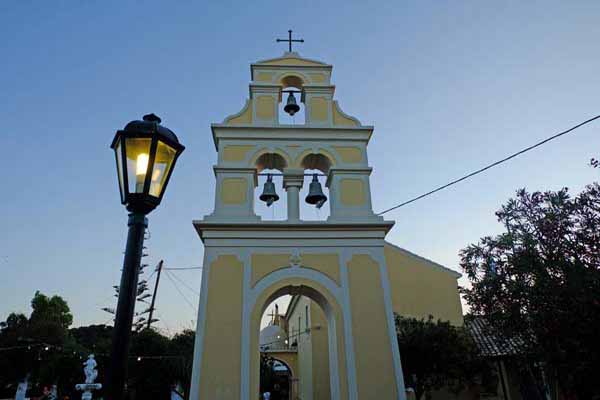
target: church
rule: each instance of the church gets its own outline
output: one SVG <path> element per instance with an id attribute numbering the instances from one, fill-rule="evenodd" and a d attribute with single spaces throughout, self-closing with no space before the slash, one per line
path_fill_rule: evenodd
<path id="1" fill-rule="evenodd" d="M 290 30 L 289 49 L 281 56 L 250 64 L 249 96 L 242 109 L 210 127 L 218 158 L 214 169 L 215 183 L 214 211 L 193 223 L 204 247 L 203 273 L 195 346 L 190 399 L 215 400 L 261 399 L 260 365 L 268 357 L 276 373 L 277 398 L 311 400 L 406 399 L 406 394 L 393 314 L 423 318 L 430 315 L 457 325 L 463 323 L 457 283 L 458 273 L 387 242 L 385 237 L 395 223 L 374 213 L 371 202 L 370 177 L 372 168 L 366 151 L 375 127 L 362 124 L 358 118 L 345 114 L 335 95 L 330 64 L 301 56 L 293 50 Z M 273 209 L 275 204 L 286 204 L 283 218 L 267 218 L 260 212 Z M 269 309 L 269 305 L 283 296 L 291 299 L 286 310 Z M 261 320 L 266 312 L 271 312 L 271 322 L 261 330 Z M 324 216 L 320 219 L 308 218 L 306 207 Z"/>

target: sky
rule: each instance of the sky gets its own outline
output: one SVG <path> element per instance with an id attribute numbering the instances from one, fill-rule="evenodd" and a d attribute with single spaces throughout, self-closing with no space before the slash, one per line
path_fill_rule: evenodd
<path id="1" fill-rule="evenodd" d="M 0 320 L 14 311 L 30 314 L 29 303 L 36 290 L 65 297 L 74 315 L 74 326 L 109 322 L 112 317 L 99 309 L 115 305 L 112 286 L 118 283 L 125 244 L 127 215 L 119 200 L 114 158 L 109 146 L 116 130 L 152 111 L 186 144 L 162 203 L 149 217 L 148 264 L 155 265 L 161 258 L 169 268 L 201 267 L 203 247 L 190 222 L 212 212 L 214 201 L 213 165 L 217 161 L 209 126 L 240 110 L 247 99 L 250 62 L 280 56 L 287 47 L 274 41 L 292 29 L 306 42 L 296 47 L 301 55 L 334 65 L 332 81 L 342 110 L 376 129 L 369 147 L 374 211 L 381 211 L 599 114 L 600 60 L 596 50 L 600 32 L 598 1 L 501 1 L 280 2 L 26 1 L 4 1 L 0 3 L 0 108 L 3 170 L 0 203 Z M 459 271 L 459 250 L 485 236 L 502 231 L 493 213 L 521 187 L 533 190 L 555 190 L 567 186 L 574 194 L 598 178 L 599 170 L 589 167 L 589 159 L 600 155 L 600 123 L 593 123 L 479 176 L 386 215 L 397 222 L 387 239 L 413 252 Z M 158 328 L 169 335 L 195 325 L 201 270 L 176 270 L 162 276 L 157 302 Z"/>

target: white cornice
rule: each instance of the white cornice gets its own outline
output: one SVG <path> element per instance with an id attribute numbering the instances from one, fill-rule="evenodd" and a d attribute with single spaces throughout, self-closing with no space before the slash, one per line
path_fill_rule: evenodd
<path id="1" fill-rule="evenodd" d="M 365 240 L 372 242 L 381 241 L 381 246 L 386 234 L 394 225 L 394 221 L 360 222 L 338 222 L 302 221 L 298 223 L 291 223 L 287 221 L 235 222 L 216 222 L 212 220 L 194 220 L 193 224 L 201 239 L 221 240 L 229 243 L 233 240 L 238 241 L 261 241 L 274 241 L 282 244 L 289 245 L 301 240 L 307 243 L 316 243 L 320 246 L 339 246 L 339 242 L 348 241 L 348 246 L 354 246 Z"/>
<path id="2" fill-rule="evenodd" d="M 267 125 L 263 126 L 251 125 L 239 125 L 231 126 L 220 124 L 211 124 L 211 130 L 215 147 L 218 151 L 219 140 L 223 139 L 234 140 L 246 140 L 250 141 L 263 140 L 304 141 L 310 140 L 319 141 L 356 141 L 368 144 L 372 135 L 374 126 L 347 127 L 316 127 L 304 125 Z"/>

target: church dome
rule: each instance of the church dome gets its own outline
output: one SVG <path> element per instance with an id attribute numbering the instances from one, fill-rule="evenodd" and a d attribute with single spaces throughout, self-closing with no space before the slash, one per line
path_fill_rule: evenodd
<path id="1" fill-rule="evenodd" d="M 285 331 L 281 327 L 277 325 L 270 324 L 266 327 L 260 331 L 259 342 L 261 349 L 267 350 L 282 349 L 286 347 L 285 341 L 287 338 Z"/>

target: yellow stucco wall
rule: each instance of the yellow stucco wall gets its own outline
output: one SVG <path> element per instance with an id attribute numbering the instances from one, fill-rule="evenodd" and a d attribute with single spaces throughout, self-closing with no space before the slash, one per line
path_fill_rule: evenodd
<path id="1" fill-rule="evenodd" d="M 312 82 L 317 83 L 324 83 L 327 79 L 326 75 L 321 73 L 310 73 L 308 74 Z"/>
<path id="2" fill-rule="evenodd" d="M 307 313 L 308 315 L 308 324 L 312 324 L 312 317 L 310 309 L 311 298 L 300 296 L 297 301 L 294 308 L 289 317 L 289 333 L 295 335 L 290 339 L 297 342 L 298 360 L 298 372 L 296 376 L 298 379 L 297 395 L 304 400 L 313 400 L 313 367 L 319 367 L 313 364 L 313 347 L 312 343 L 313 335 L 306 332 L 307 324 Z"/>
<path id="3" fill-rule="evenodd" d="M 273 119 L 275 116 L 275 99 L 271 96 L 259 96 L 256 100 L 256 114 L 258 118 L 265 119 Z"/>
<path id="4" fill-rule="evenodd" d="M 286 364 L 290 368 L 291 372 L 293 378 L 295 378 L 298 370 L 298 353 L 291 351 L 268 351 L 263 353 Z"/>
<path id="5" fill-rule="evenodd" d="M 233 255 L 221 255 L 210 264 L 210 270 L 208 274 L 208 296 L 205 320 L 205 326 L 200 381 L 200 399 L 240 400 L 241 339 L 242 309 L 243 263 Z"/>
<path id="6" fill-rule="evenodd" d="M 222 154 L 223 161 L 230 162 L 235 162 L 244 161 L 247 155 L 251 150 L 256 147 L 252 145 L 229 145 L 224 147 L 223 152 L 223 156 Z"/>
<path id="7" fill-rule="evenodd" d="M 225 123 L 229 125 L 251 124 L 252 120 L 252 102 L 248 99 L 243 110 L 237 115 L 231 116 L 226 119 Z"/>
<path id="8" fill-rule="evenodd" d="M 358 399 L 396 399 L 397 395 L 391 344 L 388 332 L 388 323 L 386 315 L 378 263 L 368 255 L 354 255 L 348 263 L 348 273 L 352 314 L 352 326 L 356 365 Z"/>
<path id="9" fill-rule="evenodd" d="M 326 121 L 328 116 L 327 99 L 323 97 L 313 97 L 310 101 L 310 120 L 315 121 Z"/>
<path id="10" fill-rule="evenodd" d="M 310 301 L 310 312 L 312 355 L 312 371 L 313 399 L 318 400 L 328 400 L 331 398 L 330 391 L 330 377 L 328 336 L 327 321 L 323 310 L 314 301 Z"/>
<path id="11" fill-rule="evenodd" d="M 356 147 L 346 146 L 332 146 L 335 151 L 339 154 L 342 161 L 346 163 L 360 163 L 362 160 L 362 153 L 360 149 Z"/>
<path id="12" fill-rule="evenodd" d="M 359 179 L 349 178 L 345 178 L 340 180 L 340 197 L 341 203 L 345 206 L 361 206 L 366 203 L 366 199 L 363 181 Z"/>
<path id="13" fill-rule="evenodd" d="M 255 79 L 256 81 L 265 82 L 271 82 L 273 78 L 274 74 L 274 72 L 269 72 L 261 71 L 256 74 Z"/>
<path id="14" fill-rule="evenodd" d="M 235 205 L 242 204 L 246 201 L 247 185 L 247 180 L 243 178 L 226 178 L 222 180 L 221 195 L 221 199 L 224 204 L 231 205 Z"/>
<path id="15" fill-rule="evenodd" d="M 301 254 L 302 266 L 308 268 L 316 270 L 324 274 L 333 280 L 340 286 L 339 258 L 337 254 Z"/>
<path id="16" fill-rule="evenodd" d="M 339 108 L 337 101 L 332 101 L 332 110 L 333 124 L 339 126 L 359 126 L 360 124 L 358 121 L 345 115 Z"/>
<path id="17" fill-rule="evenodd" d="M 265 304 L 271 295 L 278 290 L 284 287 L 292 285 L 302 285 L 310 287 L 322 294 L 325 297 L 332 308 L 335 320 L 337 341 L 338 345 L 338 354 L 337 367 L 340 379 L 340 398 L 344 400 L 348 399 L 348 387 L 345 350 L 345 341 L 343 331 L 343 319 L 340 306 L 328 291 L 327 289 L 316 282 L 302 278 L 292 278 L 282 280 L 266 289 L 258 298 L 251 315 L 251 322 L 250 343 L 251 349 L 250 359 L 251 363 L 250 372 L 250 399 L 257 399 L 259 394 L 259 336 L 260 322 Z"/>
<path id="18" fill-rule="evenodd" d="M 404 316 L 419 318 L 427 318 L 430 314 L 436 319 L 446 320 L 455 325 L 463 325 L 462 311 L 457 283 L 457 275 L 440 267 L 431 262 L 411 254 L 387 243 L 384 250 L 392 294 L 392 300 L 394 312 Z"/>
<path id="19" fill-rule="evenodd" d="M 270 273 L 280 269 L 289 267 L 290 254 L 252 254 L 251 259 L 252 273 L 251 286 L 254 287 L 258 281 Z"/>

